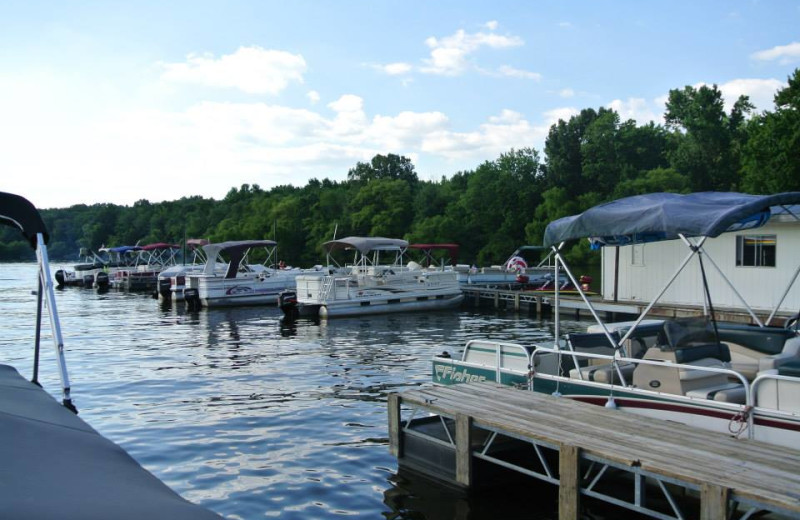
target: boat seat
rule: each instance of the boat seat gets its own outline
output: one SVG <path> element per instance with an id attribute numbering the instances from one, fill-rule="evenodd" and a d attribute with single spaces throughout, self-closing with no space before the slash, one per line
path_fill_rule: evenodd
<path id="1" fill-rule="evenodd" d="M 773 369 L 759 372 L 759 376 L 768 375 L 788 376 L 798 379 L 780 380 L 771 379 L 760 382 L 756 389 L 755 406 L 800 414 L 800 360 L 784 364 L 778 369 Z"/>
<path id="2" fill-rule="evenodd" d="M 700 398 L 722 402 L 742 404 L 746 403 L 746 392 L 744 386 L 740 383 L 731 382 L 715 386 L 700 388 L 692 390 L 686 392 L 686 396 L 696 398 Z"/>
<path id="3" fill-rule="evenodd" d="M 612 384 L 620 384 L 620 379 L 617 371 L 610 362 L 609 364 L 598 365 L 582 367 L 579 369 L 575 368 L 569 371 L 570 378 L 574 379 L 598 382 Z M 624 363 L 620 362 L 618 366 L 626 383 L 630 383 L 635 367 L 635 363 Z M 580 370 L 580 376 L 578 371 Z"/>

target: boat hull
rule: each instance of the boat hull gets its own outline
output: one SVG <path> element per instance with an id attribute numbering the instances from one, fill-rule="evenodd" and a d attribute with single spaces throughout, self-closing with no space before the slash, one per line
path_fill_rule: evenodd
<path id="1" fill-rule="evenodd" d="M 443 310 L 457 307 L 463 302 L 463 294 L 441 295 L 427 298 L 423 300 L 416 298 L 406 300 L 398 299 L 372 300 L 358 300 L 343 302 L 330 302 L 326 304 L 319 305 L 318 310 L 319 316 L 323 318 L 369 315 L 402 312 L 413 312 Z"/>

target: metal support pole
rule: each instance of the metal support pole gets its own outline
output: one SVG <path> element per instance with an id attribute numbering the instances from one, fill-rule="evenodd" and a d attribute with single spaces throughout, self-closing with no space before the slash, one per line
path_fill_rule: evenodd
<path id="1" fill-rule="evenodd" d="M 42 292 L 43 288 L 42 284 L 41 277 L 37 277 L 38 281 L 37 300 L 37 310 L 35 335 L 34 356 L 33 373 L 31 382 L 37 385 L 41 386 L 38 380 L 40 353 L 41 325 L 43 301 L 43 296 Z"/>
<path id="2" fill-rule="evenodd" d="M 57 364 L 62 386 L 62 404 L 77 414 L 77 410 L 71 401 L 70 390 L 70 383 L 65 360 L 63 339 L 56 304 L 53 284 L 50 274 L 49 260 L 43 236 L 40 232 L 37 236 L 37 247 L 36 251 L 38 262 L 39 278 L 39 282 L 45 295 L 45 300 L 47 305 L 53 340 L 56 353 Z"/>

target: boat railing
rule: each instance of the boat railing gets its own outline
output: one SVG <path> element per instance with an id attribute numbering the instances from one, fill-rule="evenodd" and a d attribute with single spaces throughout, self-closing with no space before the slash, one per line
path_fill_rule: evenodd
<path id="1" fill-rule="evenodd" d="M 753 396 L 752 402 L 754 407 L 762 407 L 759 401 L 759 396 L 758 389 L 771 381 L 776 383 L 776 387 L 775 391 L 777 404 L 779 404 L 780 399 L 778 395 L 779 391 L 777 387 L 780 381 L 785 381 L 797 385 L 800 389 L 800 377 L 785 375 L 774 373 L 765 373 L 757 376 L 753 381 L 750 388 Z M 787 411 L 778 406 L 763 407 L 773 411 L 795 415 L 800 414 L 800 403 L 794 403 L 798 410 L 793 410 Z"/>
<path id="2" fill-rule="evenodd" d="M 493 359 L 495 370 L 495 381 L 501 383 L 503 373 L 513 373 L 516 369 L 505 366 L 504 359 L 505 355 L 520 355 L 524 356 L 527 370 L 531 370 L 532 357 L 525 348 L 516 343 L 479 340 L 469 340 L 466 345 L 465 351 L 470 351 L 474 352 L 479 349 L 494 350 L 493 355 Z M 532 389 L 529 381 L 529 389 Z"/>
<path id="3" fill-rule="evenodd" d="M 558 381 L 577 382 L 568 375 L 550 374 L 544 372 L 536 373 L 536 357 L 546 353 L 569 357 L 574 360 L 578 357 L 583 358 L 605 360 L 610 362 L 619 378 L 620 384 L 615 384 L 613 377 L 610 382 L 590 382 L 594 385 L 602 385 L 610 387 L 620 387 L 626 389 L 634 388 L 627 383 L 620 368 L 624 364 L 647 365 L 678 370 L 688 370 L 711 374 L 721 374 L 739 381 L 743 386 L 745 397 L 745 404 L 714 402 L 718 405 L 727 405 L 739 410 L 739 413 L 747 418 L 748 429 L 748 437 L 753 439 L 753 421 L 752 416 L 749 412 L 753 404 L 753 394 L 751 386 L 747 378 L 737 371 L 727 368 L 700 366 L 674 362 L 667 360 L 654 360 L 625 357 L 616 355 L 598 354 L 571 350 L 563 348 L 552 348 L 535 345 L 531 355 L 530 366 L 532 367 L 530 377 L 537 375 Z M 637 391 L 652 393 L 662 395 L 673 395 L 689 399 L 693 401 L 704 402 L 708 399 L 688 395 L 667 393 L 636 387 Z M 580 368 L 577 373 L 581 374 Z"/>

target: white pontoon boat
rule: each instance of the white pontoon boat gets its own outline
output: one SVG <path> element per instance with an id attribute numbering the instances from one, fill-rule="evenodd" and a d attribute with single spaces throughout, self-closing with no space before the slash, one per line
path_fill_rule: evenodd
<path id="1" fill-rule="evenodd" d="M 338 272 L 329 267 L 328 274 L 301 275 L 297 277 L 296 292 L 285 293 L 282 297 L 281 307 L 287 317 L 330 317 L 444 309 L 458 306 L 464 298 L 454 272 L 441 269 L 427 269 L 413 261 L 404 266 L 402 257 L 409 243 L 404 240 L 378 237 L 349 237 L 327 242 L 323 245 L 328 255 L 328 266 L 336 265 L 331 253 L 339 251 L 353 251 L 354 262 Z"/>
<path id="2" fill-rule="evenodd" d="M 467 344 L 460 361 L 437 355 L 433 362 L 433 382 L 444 384 L 487 380 L 522 386 L 535 391 L 559 395 L 642 414 L 795 448 L 800 446 L 800 339 L 797 314 L 789 317 L 783 307 L 784 326 L 771 326 L 800 273 L 800 264 L 793 274 L 781 299 L 764 322 L 743 300 L 741 305 L 750 313 L 753 325 L 717 322 L 705 269 L 712 268 L 734 289 L 703 246 L 705 242 L 725 232 L 740 232 L 764 225 L 773 214 L 771 208 L 780 207 L 780 219 L 799 219 L 789 206 L 800 204 L 800 192 L 761 196 L 732 193 L 654 194 L 621 199 L 551 223 L 546 230 L 545 243 L 554 250 L 556 275 L 562 270 L 575 284 L 575 279 L 560 251 L 566 241 L 588 237 L 596 247 L 676 239 L 683 241 L 690 251 L 663 289 L 634 322 L 605 325 L 582 289 L 578 291 L 598 323 L 582 334 L 570 334 L 552 346 L 477 341 Z M 706 316 L 689 320 L 645 320 L 648 313 L 692 259 L 699 261 L 705 297 Z M 560 338 L 558 314 L 558 292 L 554 293 L 556 337 Z M 784 260 L 797 262 L 796 256 L 787 251 Z M 791 296 L 797 301 L 797 286 Z"/>
<path id="3" fill-rule="evenodd" d="M 199 305 L 206 307 L 238 305 L 260 305 L 277 304 L 279 293 L 294 286 L 296 277 L 304 271 L 297 269 L 278 269 L 269 266 L 274 264 L 277 243 L 271 240 L 245 240 L 208 244 L 201 247 L 206 259 L 202 272 L 186 275 L 186 288 L 183 296 L 190 308 Z M 249 262 L 248 257 L 254 249 L 263 250 L 265 257 L 262 262 Z M 226 266 L 224 270 L 219 270 L 220 263 Z"/>

